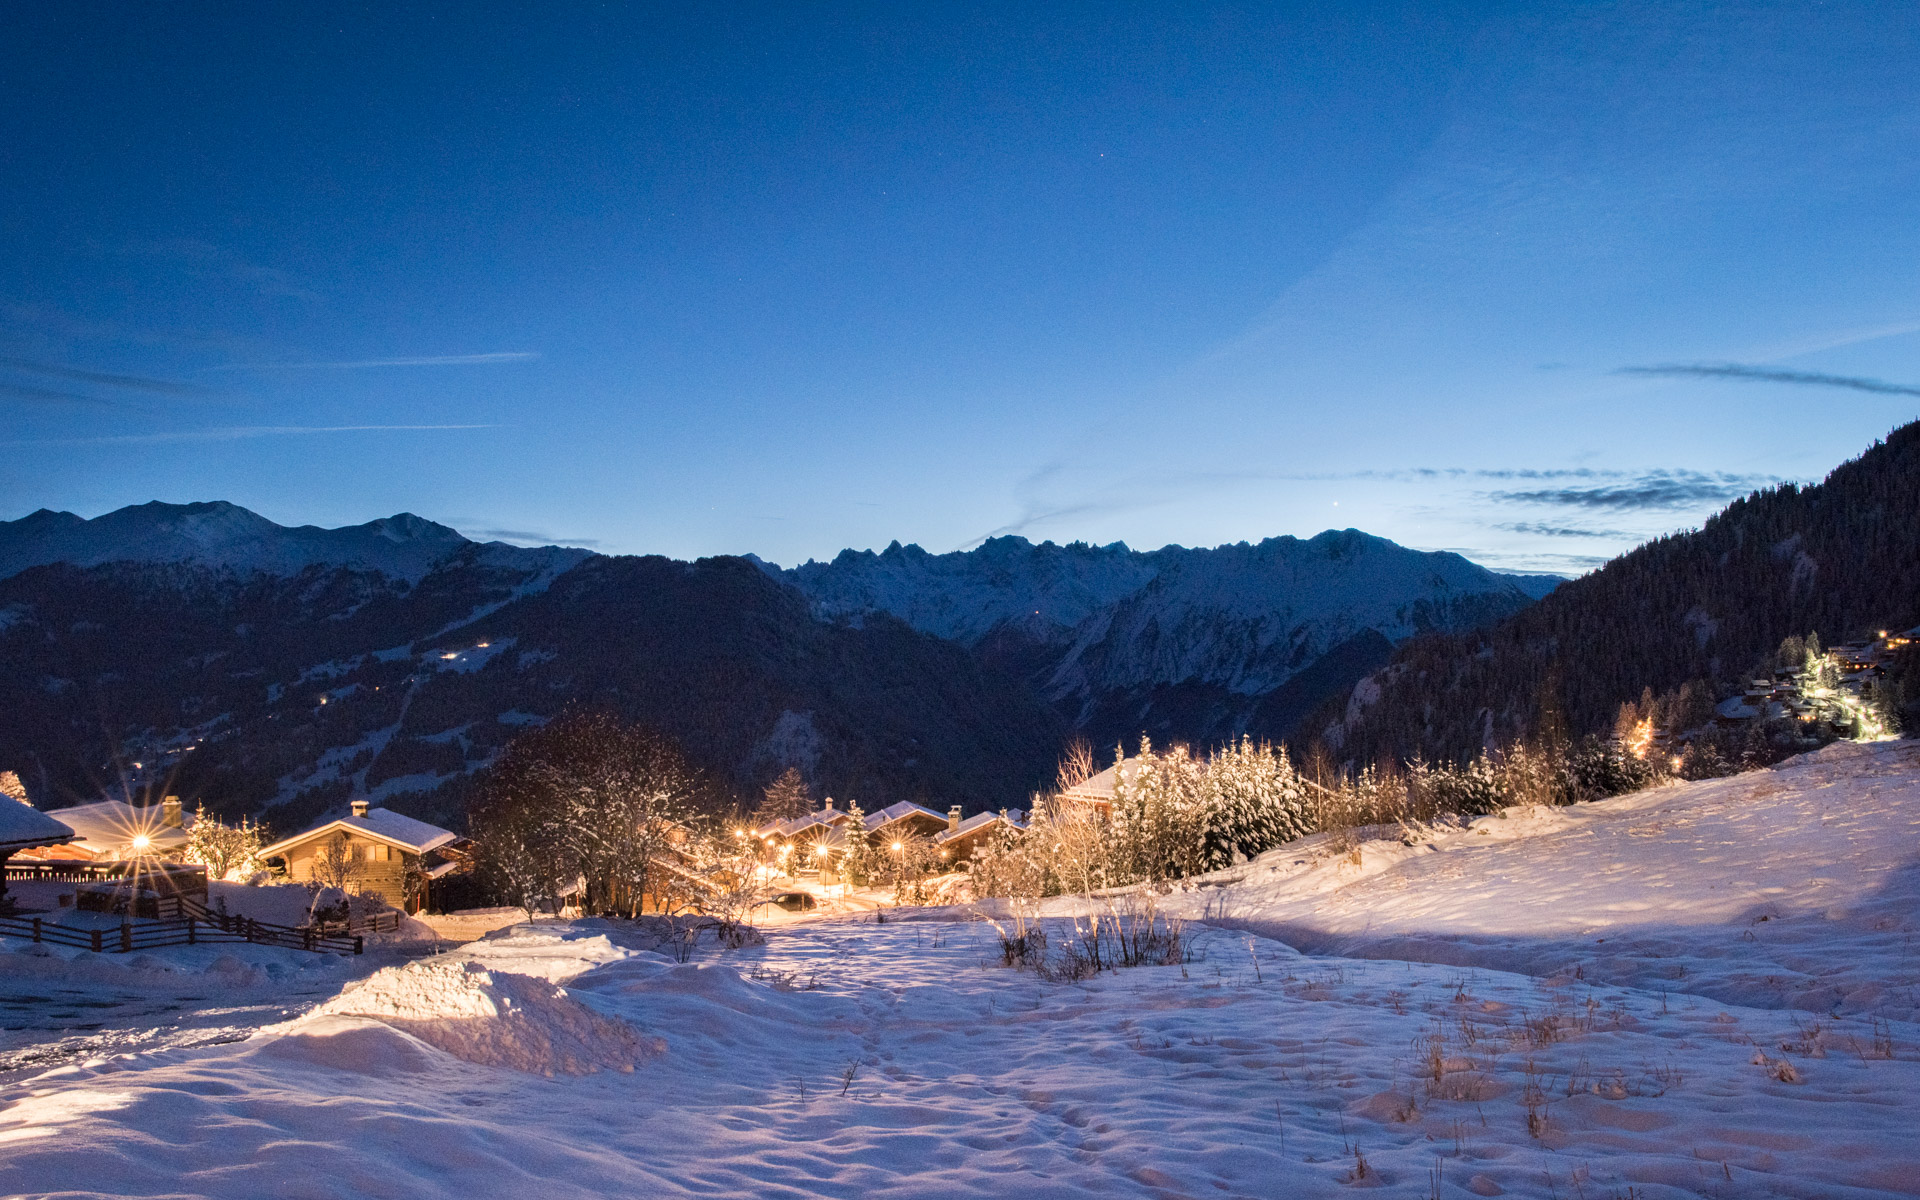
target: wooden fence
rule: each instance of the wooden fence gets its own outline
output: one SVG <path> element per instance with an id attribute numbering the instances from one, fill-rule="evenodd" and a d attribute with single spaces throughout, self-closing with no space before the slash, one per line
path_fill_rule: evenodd
<path id="1" fill-rule="evenodd" d="M 205 895 L 207 870 L 205 866 L 144 860 L 103 862 L 71 861 L 12 861 L 4 863 L 4 877 L 8 882 L 61 881 L 122 884 L 137 881 L 144 886 L 166 885 L 175 891 Z"/>
<path id="2" fill-rule="evenodd" d="M 199 914 L 175 919 L 123 923 L 116 928 L 83 930 L 44 921 L 41 917 L 0 917 L 0 936 L 20 937 L 49 944 L 69 946 L 100 953 L 124 952 L 203 943 L 239 943 L 262 944 L 321 953 L 363 954 L 364 934 L 350 933 L 336 927 L 291 927 L 199 910 Z M 358 924 L 365 931 L 376 927 L 370 921 Z"/>

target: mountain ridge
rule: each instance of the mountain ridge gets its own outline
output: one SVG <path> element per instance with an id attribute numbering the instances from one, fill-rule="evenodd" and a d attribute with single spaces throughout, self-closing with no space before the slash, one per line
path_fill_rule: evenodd
<path id="1" fill-rule="evenodd" d="M 31 568 L 62 562 L 86 568 L 111 562 L 190 563 L 248 573 L 293 574 L 312 566 L 363 568 L 415 583 L 448 557 L 475 546 L 489 559 L 503 563 L 582 561 L 591 551 L 562 547 L 521 548 L 501 542 L 475 542 L 449 527 L 406 512 L 356 525 L 330 529 L 312 525 L 285 526 L 226 500 L 175 504 L 155 500 L 114 510 L 93 519 L 44 508 L 14 521 L 0 521 L 0 579 Z"/>
<path id="2" fill-rule="evenodd" d="M 676 560 L 479 542 L 409 513 L 336 530 L 282 526 L 224 501 L 174 506 L 155 501 L 88 520 L 46 510 L 0 525 L 0 766 L 21 770 L 37 793 L 73 800 L 127 778 L 139 787 L 172 785 L 224 812 L 266 812 L 286 824 L 365 795 L 425 818 L 457 823 L 466 787 L 518 730 L 576 705 L 607 707 L 670 732 L 739 793 L 749 796 L 785 766 L 800 766 L 820 791 L 865 802 L 912 798 L 973 809 L 1024 805 L 1070 734 L 1212 743 L 1245 733 L 1277 738 L 1324 696 L 1382 663 L 1408 635 L 1481 623 L 1531 602 L 1517 584 L 1449 553 L 1418 552 L 1354 530 L 1158 552 L 998 538 L 967 554 L 937 555 L 899 544 L 789 571 L 747 556 Z"/>

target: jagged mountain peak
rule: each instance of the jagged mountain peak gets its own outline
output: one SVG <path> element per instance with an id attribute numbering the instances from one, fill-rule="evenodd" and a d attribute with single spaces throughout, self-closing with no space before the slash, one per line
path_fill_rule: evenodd
<path id="1" fill-rule="evenodd" d="M 1272 691 L 1365 633 L 1369 656 L 1422 630 L 1467 628 L 1518 610 L 1533 598 L 1514 582 L 1451 552 L 1423 552 L 1352 528 L 1198 548 L 1170 545 L 1145 553 L 1114 545 L 1033 543 L 1015 534 L 988 539 L 972 550 L 935 554 L 896 542 L 880 553 L 847 550 L 828 563 L 810 562 L 789 572 L 764 567 L 807 593 L 822 616 L 858 618 L 862 613 L 887 612 L 917 629 L 1021 659 L 1052 701 L 1070 706 L 1092 697 L 1199 686 L 1247 697 Z"/>

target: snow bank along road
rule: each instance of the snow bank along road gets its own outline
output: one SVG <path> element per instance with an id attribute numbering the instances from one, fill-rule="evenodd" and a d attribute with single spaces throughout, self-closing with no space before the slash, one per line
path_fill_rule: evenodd
<path id="1" fill-rule="evenodd" d="M 1691 990 L 1695 982 L 1737 988 L 1743 972 L 1697 969 L 1649 988 L 1598 978 L 1581 958 L 1546 971 L 1304 955 L 1248 929 L 1204 933 L 1203 961 L 1051 986 L 1000 966 L 990 927 L 956 920 L 828 921 L 776 930 L 765 945 L 684 965 L 623 945 L 619 928 L 591 921 L 529 927 L 355 983 L 312 1013 L 236 1044 L 151 1051 L 15 1080 L 0 1097 L 0 1194 L 279 1196 L 1329 1196 L 1377 1185 L 1396 1195 L 1851 1197 L 1920 1194 L 1918 1029 L 1884 1010 L 1911 1001 L 1910 908 L 1881 864 L 1911 862 L 1919 764 L 1899 745 L 1848 749 L 1786 771 L 1629 798 L 1569 814 L 1508 818 L 1503 830 L 1343 868 L 1274 857 L 1236 884 L 1173 899 L 1293 921 L 1312 907 L 1288 888 L 1324 899 L 1324 937 L 1368 937 L 1365 894 L 1376 889 L 1386 934 L 1497 955 L 1626 935 L 1678 949 L 1677 962 L 1707 964 L 1744 920 L 1841 929 L 1826 968 L 1818 935 L 1770 944 L 1807 979 L 1844 967 L 1839 1015 L 1784 1005 L 1807 991 L 1756 989 L 1753 1006 Z M 1606 855 L 1536 850 L 1585 830 L 1596 847 L 1628 837 L 1665 863 L 1641 889 L 1587 878 Z M 1759 835 L 1804 822 L 1776 851 L 1729 847 L 1703 861 L 1713 822 L 1736 820 L 1744 795 Z M 1700 902 L 1770 863 L 1786 877 L 1781 896 L 1733 899 L 1708 912 Z M 1477 872 L 1490 893 L 1548 883 L 1553 897 L 1476 916 L 1467 887 Z M 1585 918 L 1541 912 L 1556 905 L 1641 904 L 1663 878 L 1673 899 Z M 1394 886 L 1390 877 L 1453 858 L 1463 874 Z M 1848 833 L 1803 824 L 1819 793 Z M 1426 888 L 1440 892 L 1426 908 L 1392 900 Z M 1871 912 L 1894 920 L 1888 929 L 1854 929 Z"/>

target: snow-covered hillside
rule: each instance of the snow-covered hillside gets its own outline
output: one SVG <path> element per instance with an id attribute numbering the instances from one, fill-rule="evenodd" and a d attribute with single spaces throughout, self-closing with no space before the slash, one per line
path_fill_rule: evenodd
<path id="1" fill-rule="evenodd" d="M 42 509 L 15 521 L 0 523 L 0 579 L 38 565 L 60 562 L 86 567 L 112 562 L 191 563 L 246 573 L 293 575 L 315 564 L 378 571 L 395 578 L 416 582 L 451 555 L 475 546 L 486 564 L 526 569 L 567 567 L 590 555 L 588 551 L 555 547 L 527 550 L 500 543 L 473 543 L 453 529 L 405 512 L 357 526 L 329 529 L 312 526 L 286 527 L 229 502 L 208 502 L 179 505 L 156 502 L 119 509 L 90 520 L 68 513 Z"/>
<path id="2" fill-rule="evenodd" d="M 1651 991 L 1684 992 L 1752 1007 L 1919 1019 L 1920 933 L 1920 740 L 1836 744 L 1766 770 L 1698 783 L 1678 783 L 1588 805 L 1513 810 L 1407 846 L 1386 840 L 1363 843 L 1356 863 L 1317 837 L 1288 845 L 1168 899 L 1173 910 L 1274 936 L 1311 951 L 1354 957 L 1407 958 L 1544 975 L 1559 973 Z"/>
<path id="3" fill-rule="evenodd" d="M 1887 1197 L 1920 1189 L 1912 1100 L 1920 1091 L 1920 1030 L 1912 1022 L 1920 745 L 1836 747 L 1774 771 L 1541 814 L 1514 813 L 1418 847 L 1365 844 L 1357 868 L 1301 845 L 1163 902 L 1347 942 L 1368 957 L 1314 956 L 1244 928 L 1192 929 L 1198 960 L 1052 985 L 1001 965 L 992 928 L 951 909 L 898 914 L 886 924 L 838 919 L 770 928 L 766 945 L 674 963 L 622 926 L 592 920 L 527 927 L 348 986 L 318 1010 L 240 1043 L 103 1058 L 13 1082 L 0 1096 L 0 1193 L 359 1196 L 1312 1197 L 1371 1187 L 1418 1197 Z M 1466 966 L 1388 958 L 1391 937 L 1430 958 L 1458 955 Z M 1772 984 L 1762 960 L 1830 991 Z M 43 968 L 37 994 L 59 986 Z"/>

